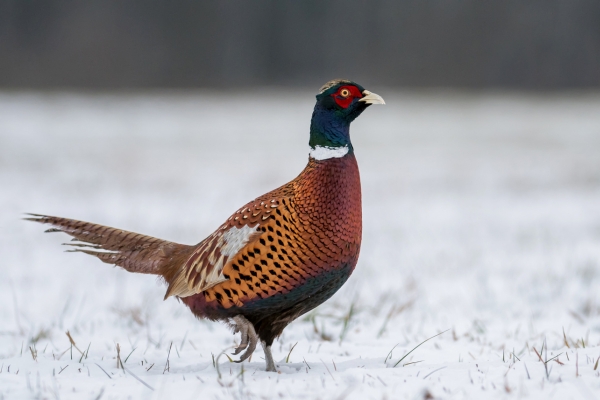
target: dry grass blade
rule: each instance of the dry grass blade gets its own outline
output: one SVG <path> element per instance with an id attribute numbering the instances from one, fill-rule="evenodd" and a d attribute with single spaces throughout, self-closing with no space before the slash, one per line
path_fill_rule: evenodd
<path id="1" fill-rule="evenodd" d="M 186 332 L 179 347 L 179 349 L 181 349 L 182 350 L 185 343 L 188 335 L 188 331 L 186 331 Z"/>
<path id="2" fill-rule="evenodd" d="M 308 369 L 312 369 L 308 363 L 306 361 L 304 357 L 303 356 L 304 363 L 307 365 Z M 600 357 L 599 358 L 600 360 Z"/>
<path id="3" fill-rule="evenodd" d="M 164 375 L 165 371 L 167 372 L 170 372 L 170 354 L 172 346 L 172 342 L 171 341 L 170 346 L 168 352 L 166 363 L 163 372 Z"/>
<path id="4" fill-rule="evenodd" d="M 432 339 L 444 333 L 449 331 L 449 329 L 446 330 L 435 335 L 427 339 L 420 343 L 412 349 L 406 354 L 393 366 L 394 368 L 403 361 L 406 357 L 423 344 Z"/>
<path id="5" fill-rule="evenodd" d="M 390 351 L 387 355 L 384 361 L 384 365 L 387 362 L 388 358 L 391 359 L 392 353 L 395 348 L 399 345 L 399 343 L 395 345 Z"/>
<path id="6" fill-rule="evenodd" d="M 434 373 L 443 369 L 447 368 L 447 366 L 443 366 L 443 367 L 438 368 L 433 371 L 432 371 L 428 374 L 423 377 L 423 379 L 425 379 Z"/>
<path id="7" fill-rule="evenodd" d="M 563 332 L 563 337 L 564 343 L 568 349 L 569 347 L 570 349 L 570 346 L 568 342 L 564 328 L 564 327 L 562 328 Z"/>
<path id="8" fill-rule="evenodd" d="M 87 359 L 89 354 L 89 350 L 91 345 L 91 342 L 90 342 L 85 352 L 82 353 L 80 358 L 79 363 L 81 363 L 84 357 Z"/>
<path id="9" fill-rule="evenodd" d="M 512 352 L 513 353 L 511 353 L 513 357 L 519 361 L 522 361 L 515 355 L 514 350 L 514 348 Z"/>
<path id="10" fill-rule="evenodd" d="M 133 348 L 131 352 L 129 354 L 125 359 L 123 362 L 126 363 L 129 358 L 137 348 Z"/>
<path id="11" fill-rule="evenodd" d="M 95 400 L 100 400 L 102 397 L 104 393 L 105 389 L 103 386 L 100 391 L 96 397 Z"/>
<path id="12" fill-rule="evenodd" d="M 386 330 L 388 324 L 390 320 L 412 306 L 414 304 L 414 300 L 412 300 L 400 305 L 394 305 L 389 311 L 377 335 L 377 338 L 380 338 Z"/>
<path id="13" fill-rule="evenodd" d="M 152 387 L 137 376 L 133 373 L 127 369 L 121 364 L 123 371 L 125 371 L 125 372 L 133 377 L 145 386 L 151 390 L 154 391 L 154 388 Z"/>
<path id="14" fill-rule="evenodd" d="M 327 366 L 323 361 L 324 360 L 320 360 L 323 364 L 325 367 L 327 371 L 330 375 L 335 382 L 335 379 Z"/>
<path id="15" fill-rule="evenodd" d="M 535 347 L 533 347 L 534 351 L 538 357 L 540 361 L 541 362 L 543 363 L 544 362 L 540 354 Z"/>
<path id="16" fill-rule="evenodd" d="M 547 363 L 557 358 L 564 353 L 559 353 L 559 354 L 546 361 L 546 363 Z"/>
<path id="17" fill-rule="evenodd" d="M 547 357 L 547 352 L 548 352 L 546 340 L 545 338 L 544 341 L 543 348 L 545 348 L 545 360 L 544 365 L 546 373 L 547 378 L 549 381 L 550 372 L 551 374 L 551 370 L 552 369 L 548 370 Z"/>
<path id="18" fill-rule="evenodd" d="M 117 368 L 118 370 L 121 366 L 122 368 L 122 364 L 120 356 L 120 347 L 119 343 L 116 344 L 117 356 L 116 358 L 117 362 Z"/>
<path id="19" fill-rule="evenodd" d="M 223 355 L 224 355 L 228 358 L 229 362 L 234 363 L 234 359 L 233 361 L 226 352 L 228 350 L 225 350 L 222 352 L 215 358 L 213 354 L 213 362 L 214 366 L 217 371 L 218 375 L 218 379 L 221 380 L 222 376 L 219 366 L 219 358 Z"/>
<path id="20" fill-rule="evenodd" d="M 80 352 L 80 354 L 83 354 L 83 352 L 78 348 L 69 331 L 67 331 L 66 334 L 71 344 L 74 348 Z"/>
<path id="21" fill-rule="evenodd" d="M 112 378 L 99 364 L 95 363 L 95 365 L 97 365 L 107 376 L 108 377 L 110 378 L 108 379 L 112 379 Z"/>
<path id="22" fill-rule="evenodd" d="M 355 314 L 355 303 L 353 302 L 350 306 L 350 308 L 346 316 L 343 317 L 343 327 L 341 332 L 340 335 L 339 343 L 341 344 L 345 338 L 348 332 L 350 325 L 350 323 L 352 319 Z"/>
<path id="23" fill-rule="evenodd" d="M 286 358 L 286 363 L 289 363 L 290 357 L 292 352 L 298 343 L 297 341 L 290 349 L 290 350 Z"/>

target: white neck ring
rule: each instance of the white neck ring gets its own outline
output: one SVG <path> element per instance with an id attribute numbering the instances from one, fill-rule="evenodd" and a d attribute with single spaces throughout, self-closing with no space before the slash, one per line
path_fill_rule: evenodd
<path id="1" fill-rule="evenodd" d="M 344 156 L 349 152 L 349 148 L 347 145 L 343 147 L 334 147 L 320 146 L 316 145 L 315 148 L 309 147 L 309 156 L 317 160 L 324 160 L 332 158 L 340 158 Z"/>

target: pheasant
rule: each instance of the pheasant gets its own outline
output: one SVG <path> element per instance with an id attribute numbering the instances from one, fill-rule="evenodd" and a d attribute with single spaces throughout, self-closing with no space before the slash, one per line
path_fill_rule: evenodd
<path id="1" fill-rule="evenodd" d="M 101 225 L 64 218 L 35 214 L 25 219 L 51 225 L 47 232 L 64 232 L 72 237 L 73 250 L 94 256 L 106 263 L 117 265 L 130 272 L 159 275 L 168 284 L 165 299 L 176 295 L 197 317 L 228 322 L 242 337 L 233 354 L 244 352 L 237 363 L 250 358 L 260 340 L 264 351 L 267 371 L 276 371 L 270 346 L 290 322 L 327 300 L 345 283 L 356 266 L 360 250 L 362 229 L 361 194 L 359 171 L 349 133 L 350 123 L 372 104 L 386 104 L 381 97 L 348 80 L 332 80 L 324 85 L 317 95 L 310 126 L 309 157 L 307 166 L 294 180 L 249 202 L 234 213 L 212 234 L 195 246 L 184 245 Z"/>

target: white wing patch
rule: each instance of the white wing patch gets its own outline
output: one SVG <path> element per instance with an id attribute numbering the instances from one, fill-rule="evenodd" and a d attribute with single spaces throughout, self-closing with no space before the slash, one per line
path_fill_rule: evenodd
<path id="1" fill-rule="evenodd" d="M 223 256 L 231 257 L 236 255 L 249 241 L 251 236 L 258 231 L 258 225 L 252 228 L 246 225 L 241 228 L 232 227 L 223 234 L 223 236 L 219 239 L 220 251 Z"/>
<path id="2" fill-rule="evenodd" d="M 211 271 L 211 272 L 206 278 L 206 283 L 211 286 L 227 280 L 224 276 L 222 272 L 229 259 L 237 254 L 249 241 L 251 236 L 258 231 L 258 225 L 253 228 L 246 225 L 241 228 L 232 227 L 219 237 L 216 246 L 220 253 L 217 257 L 216 252 L 209 253 L 208 262 L 214 266 Z M 208 286 L 201 289 L 206 290 Z"/>
<path id="3" fill-rule="evenodd" d="M 340 147 L 336 147 L 318 146 L 318 144 L 315 148 L 309 147 L 309 156 L 317 160 L 323 160 L 333 158 L 340 158 L 346 155 L 349 150 L 348 146 Z"/>
<path id="4" fill-rule="evenodd" d="M 223 270 L 229 260 L 248 244 L 252 236 L 258 232 L 259 224 L 254 227 L 246 225 L 239 228 L 233 226 L 223 233 L 220 229 L 208 238 L 206 242 L 190 257 L 181 271 L 170 285 L 165 298 L 174 295 L 181 297 L 187 297 L 201 292 L 215 285 L 228 280 L 223 274 Z"/>

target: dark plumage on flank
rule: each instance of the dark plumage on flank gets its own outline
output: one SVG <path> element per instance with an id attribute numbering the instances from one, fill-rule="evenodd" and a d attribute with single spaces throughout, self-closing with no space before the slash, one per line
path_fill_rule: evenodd
<path id="1" fill-rule="evenodd" d="M 53 225 L 49 232 L 64 232 L 74 237 L 74 250 L 96 256 L 103 262 L 117 265 L 131 272 L 160 275 L 169 286 L 165 297 L 178 296 L 197 317 L 229 321 L 243 338 L 235 353 L 245 350 L 239 361 L 248 359 L 260 339 L 263 347 L 268 371 L 276 371 L 270 346 L 290 322 L 327 300 L 346 282 L 356 265 L 360 251 L 362 226 L 360 177 L 349 133 L 349 124 L 371 104 L 384 104 L 383 99 L 351 81 L 335 80 L 324 85 L 318 94 L 310 128 L 310 148 L 308 164 L 296 179 L 250 202 L 238 210 L 211 235 L 195 246 L 183 245 L 100 225 L 63 218 L 32 214 L 30 220 Z"/>

